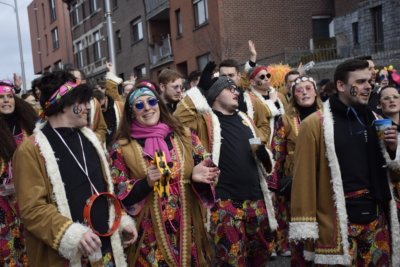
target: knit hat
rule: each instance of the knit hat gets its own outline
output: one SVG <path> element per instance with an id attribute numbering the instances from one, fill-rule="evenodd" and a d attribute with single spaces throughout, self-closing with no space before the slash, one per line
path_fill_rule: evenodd
<path id="1" fill-rule="evenodd" d="M 330 80 L 326 78 L 324 79 L 322 79 L 318 84 L 318 86 L 323 86 L 327 84 L 329 81 L 330 83 Z"/>
<path id="2" fill-rule="evenodd" d="M 229 88 L 232 86 L 238 87 L 237 86 L 236 84 L 231 78 L 223 76 L 225 77 L 219 77 L 218 79 L 211 87 L 206 93 L 206 98 L 209 105 L 212 106 L 215 100 L 220 94 L 224 89 Z"/>

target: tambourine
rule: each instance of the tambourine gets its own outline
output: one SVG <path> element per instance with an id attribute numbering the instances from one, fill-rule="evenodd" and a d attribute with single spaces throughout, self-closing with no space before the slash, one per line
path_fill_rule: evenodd
<path id="1" fill-rule="evenodd" d="M 109 193 L 103 192 L 105 193 L 96 194 L 92 195 L 86 202 L 83 213 L 84 223 L 90 227 L 94 232 L 96 234 L 99 236 L 104 236 L 102 237 L 110 236 L 117 230 L 121 222 L 122 216 L 122 211 L 121 206 L 117 197 Z M 115 217 L 114 222 L 110 229 L 105 234 L 101 234 L 96 230 L 93 227 L 90 217 L 91 208 L 94 202 L 100 195 L 105 195 L 110 201 L 114 206 L 115 212 Z"/>

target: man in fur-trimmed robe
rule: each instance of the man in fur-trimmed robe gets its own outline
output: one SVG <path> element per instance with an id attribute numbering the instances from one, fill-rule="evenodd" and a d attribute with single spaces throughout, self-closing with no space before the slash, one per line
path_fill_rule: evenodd
<path id="1" fill-rule="evenodd" d="M 41 105 L 48 120 L 37 124 L 33 135 L 24 141 L 14 155 L 14 176 L 21 217 L 25 224 L 26 243 L 30 266 L 72 267 L 89 266 L 88 256 L 101 249 L 104 264 L 108 266 L 127 266 L 122 244 L 121 233 L 129 240 L 123 243 L 127 246 L 135 241 L 137 234 L 134 222 L 128 215 L 123 215 L 119 227 L 111 236 L 101 237 L 93 233 L 92 229 L 84 224 L 83 211 L 88 199 L 95 193 L 107 192 L 113 194 L 114 190 L 105 154 L 99 141 L 95 134 L 86 126 L 92 92 L 91 88 L 85 85 L 77 85 L 71 75 L 63 71 L 58 71 L 44 75 L 41 90 Z M 114 223 L 115 211 L 114 206 L 105 198 L 101 197 L 93 203 L 90 216 L 95 230 L 102 234 L 106 233 Z"/>
<path id="2" fill-rule="evenodd" d="M 266 180 L 267 172 L 271 172 L 274 164 L 270 151 L 265 147 L 266 139 L 250 118 L 245 113 L 237 111 L 239 94 L 234 81 L 227 77 L 220 77 L 211 87 L 204 96 L 197 87 L 191 88 L 184 99 L 180 102 L 174 115 L 184 125 L 192 128 L 198 135 L 204 145 L 213 154 L 213 162 L 221 169 L 221 175 L 216 186 L 216 194 L 217 202 L 208 212 L 208 226 L 216 248 L 217 266 L 265 266 L 271 255 L 274 244 L 274 237 L 272 233 L 277 228 L 277 224 L 269 190 Z M 263 145 L 258 146 L 256 160 L 251 152 L 249 139 L 259 136 Z M 235 220 L 235 224 L 230 223 Z"/>
<path id="3" fill-rule="evenodd" d="M 379 140 L 374 123 L 377 116 L 367 106 L 371 92 L 370 77 L 367 60 L 349 60 L 340 64 L 335 71 L 334 80 L 338 93 L 333 95 L 324 103 L 322 119 L 315 113 L 303 121 L 299 132 L 295 156 L 292 196 L 291 219 L 289 237 L 295 241 L 306 240 L 310 246 L 306 247 L 304 254 L 306 260 L 313 260 L 317 266 L 335 265 L 356 266 L 400 266 L 400 233 L 395 201 L 390 183 L 389 170 L 398 170 L 400 155 L 396 127 L 392 127 L 384 132 L 384 140 Z"/>

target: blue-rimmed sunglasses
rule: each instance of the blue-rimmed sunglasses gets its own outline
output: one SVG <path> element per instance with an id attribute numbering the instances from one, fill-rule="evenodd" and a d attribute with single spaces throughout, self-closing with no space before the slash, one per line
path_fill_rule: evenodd
<path id="1" fill-rule="evenodd" d="M 138 101 L 132 105 L 138 110 L 142 110 L 145 106 L 145 103 L 142 101 Z M 149 98 L 147 101 L 148 104 L 152 107 L 157 105 L 158 104 L 158 100 L 155 98 Z"/>

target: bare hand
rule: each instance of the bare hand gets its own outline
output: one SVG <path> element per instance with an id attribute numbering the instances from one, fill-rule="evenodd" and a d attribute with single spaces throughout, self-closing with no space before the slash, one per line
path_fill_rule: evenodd
<path id="1" fill-rule="evenodd" d="M 99 246 L 100 248 L 102 244 L 100 238 L 95 234 L 89 231 L 82 236 L 82 237 L 78 245 L 78 247 L 83 256 L 93 255 L 93 250 L 95 253 L 98 249 Z"/>
<path id="2" fill-rule="evenodd" d="M 112 73 L 113 75 L 114 73 L 113 63 L 111 62 L 106 61 L 106 65 L 108 72 Z"/>
<path id="3" fill-rule="evenodd" d="M 125 226 L 122 231 L 124 236 L 124 237 L 129 239 L 129 240 L 122 243 L 125 245 L 129 245 L 134 243 L 137 239 L 138 235 L 136 227 L 132 225 L 127 225 L 129 226 Z"/>
<path id="4" fill-rule="evenodd" d="M 397 149 L 398 142 L 397 127 L 395 126 L 391 126 L 385 131 L 384 135 L 385 141 L 386 148 L 387 147 L 392 151 L 396 151 Z"/>
<path id="5" fill-rule="evenodd" d="M 274 103 L 276 102 L 278 97 L 276 92 L 269 92 L 269 96 L 270 100 Z"/>
<path id="6" fill-rule="evenodd" d="M 133 72 L 130 76 L 130 81 L 132 82 L 136 81 L 137 77 L 136 78 Z"/>
<path id="7" fill-rule="evenodd" d="M 160 180 L 161 176 L 161 173 L 155 164 L 153 164 L 149 166 L 147 170 L 147 181 L 149 186 L 152 187 L 153 187 L 156 181 Z"/>
<path id="8" fill-rule="evenodd" d="M 298 71 L 300 76 L 303 76 L 304 75 L 303 70 L 303 65 L 301 61 L 300 63 L 297 70 Z"/>
<path id="9" fill-rule="evenodd" d="M 206 158 L 206 159 L 197 165 L 193 168 L 192 176 L 192 180 L 195 182 L 204 183 L 210 184 L 214 182 L 219 172 L 218 168 L 214 167 L 207 167 L 207 164 L 211 162 L 211 158 Z"/>
<path id="10" fill-rule="evenodd" d="M 254 42 L 250 40 L 248 41 L 250 54 L 251 54 L 250 59 L 252 62 L 256 62 L 257 54 L 254 43 L 252 43 Z"/>
<path id="11" fill-rule="evenodd" d="M 21 76 L 17 76 L 15 72 L 13 75 L 14 85 L 15 87 L 20 88 L 22 84 L 22 80 Z"/>

